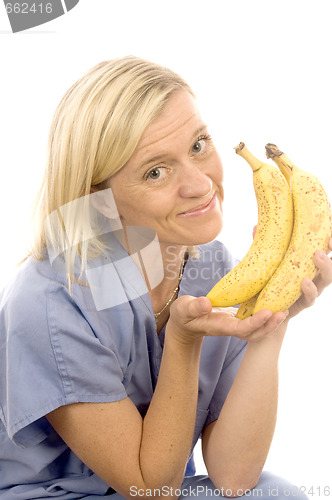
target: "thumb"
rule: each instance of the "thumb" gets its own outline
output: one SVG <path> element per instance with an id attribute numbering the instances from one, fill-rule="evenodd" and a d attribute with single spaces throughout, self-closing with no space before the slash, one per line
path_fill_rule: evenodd
<path id="1" fill-rule="evenodd" d="M 197 316 L 199 316 L 207 314 L 211 312 L 212 310 L 212 306 L 211 302 L 207 297 L 203 296 L 196 298 L 194 302 L 198 312 Z"/>
<path id="2" fill-rule="evenodd" d="M 179 298 L 172 304 L 172 313 L 178 316 L 182 316 L 182 320 L 185 322 L 188 322 L 194 319 L 209 313 L 212 309 L 212 305 L 209 299 L 203 296 L 198 298 L 191 296 L 187 295 Z"/>

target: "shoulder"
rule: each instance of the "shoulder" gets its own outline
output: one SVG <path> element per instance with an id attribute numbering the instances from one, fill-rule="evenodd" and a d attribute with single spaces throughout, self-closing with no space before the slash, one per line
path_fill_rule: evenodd
<path id="1" fill-rule="evenodd" d="M 118 352 L 117 338 L 109 334 L 106 321 L 98 323 L 99 315 L 87 306 L 87 302 L 83 294 L 88 288 L 75 284 L 70 295 L 66 281 L 66 276 L 58 271 L 54 270 L 48 262 L 29 259 L 17 271 L 16 275 L 0 294 L 0 344 L 5 345 L 0 351 L 0 380 L 6 380 L 5 384 L 0 385 L 0 414 L 3 407 L 3 419 L 8 433 L 15 442 L 25 445 L 38 443 L 45 434 L 41 430 L 45 424 L 39 419 L 61 405 L 79 402 L 108 402 L 126 398 L 126 393 L 122 381 L 127 358 Z M 105 332 L 102 343 L 100 332 Z M 86 367 L 94 367 L 92 372 Z"/>
<path id="2" fill-rule="evenodd" d="M 84 285 L 86 278 L 82 277 L 82 284 L 73 280 L 70 291 L 64 266 L 51 264 L 48 258 L 37 260 L 30 256 L 26 261 L 19 266 L 10 280 L 0 292 L 0 315 L 11 312 L 20 313 L 21 320 L 25 314 L 30 317 L 47 313 L 49 302 L 55 300 L 60 303 L 71 304 L 77 306 L 81 310 L 89 309 L 91 305 L 83 291 L 86 287 Z"/>
<path id="3" fill-rule="evenodd" d="M 14 309 L 21 312 L 21 314 L 25 311 L 29 311 L 29 316 L 35 310 L 42 308 L 45 303 L 48 288 L 52 282 L 56 281 L 56 275 L 49 267 L 47 261 L 39 261 L 29 257 L 25 262 L 18 267 L 15 273 L 0 293 L 0 311 L 10 311 Z"/>
<path id="4" fill-rule="evenodd" d="M 34 350 L 39 351 L 46 343 L 48 349 L 58 352 L 57 348 L 61 343 L 61 349 L 68 351 L 78 351 L 78 344 L 84 347 L 92 344 L 97 349 L 105 347 L 117 353 L 120 345 L 126 350 L 131 343 L 134 332 L 134 324 L 142 328 L 143 333 L 146 318 L 150 312 L 142 297 L 138 296 L 134 301 L 124 296 L 122 302 L 118 300 L 120 291 L 121 281 L 119 276 L 116 283 L 111 283 L 113 290 L 107 289 L 114 299 L 113 303 L 108 303 L 106 308 L 100 309 L 96 307 L 93 285 L 87 282 L 85 274 L 82 278 L 82 284 L 73 282 L 69 291 L 66 274 L 62 269 L 54 268 L 47 259 L 40 261 L 30 258 L 19 267 L 14 277 L 0 293 L 0 328 L 1 336 L 5 335 L 11 343 L 18 343 L 22 346 L 29 346 L 30 351 Z M 143 318 L 137 324 L 137 317 Z"/>
<path id="5" fill-rule="evenodd" d="M 85 310 L 80 301 L 80 287 L 76 285 L 74 293 L 70 295 L 66 281 L 66 274 L 55 270 L 47 259 L 39 260 L 30 257 L 18 267 L 15 274 L 0 293 L 0 323 L 1 331 L 7 335 L 7 341 L 38 347 L 38 342 L 45 342 L 49 335 L 51 320 L 54 315 L 54 310 L 57 310 L 58 322 L 65 321 L 71 315 L 72 319 Z"/>
<path id="6" fill-rule="evenodd" d="M 33 350 L 38 350 L 40 345 L 47 342 L 49 328 L 47 306 L 48 297 L 51 289 L 55 286 L 65 286 L 57 281 L 57 275 L 52 269 L 47 261 L 38 261 L 30 256 L 25 262 L 18 267 L 15 274 L 0 293 L 0 324 L 1 336 L 6 335 L 8 347 L 11 351 L 25 349 L 26 355 Z"/>

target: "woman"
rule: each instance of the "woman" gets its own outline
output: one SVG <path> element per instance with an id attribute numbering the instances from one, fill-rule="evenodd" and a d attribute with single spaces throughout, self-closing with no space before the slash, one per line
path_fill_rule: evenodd
<path id="1" fill-rule="evenodd" d="M 315 282 L 304 281 L 302 298 L 287 312 L 262 311 L 243 321 L 234 318 L 234 309 L 213 309 L 205 293 L 235 264 L 224 245 L 214 240 L 222 228 L 223 174 L 221 162 L 197 108 L 193 92 L 179 76 L 164 68 L 132 56 L 99 64 L 93 68 L 67 92 L 56 111 L 50 132 L 48 162 L 39 198 L 37 233 L 31 255 L 20 267 L 15 278 L 1 294 L 0 400 L 1 404 L 0 499 L 25 499 L 59 497 L 64 499 L 91 498 L 114 494 L 114 498 L 166 497 L 250 496 L 288 498 L 307 498 L 287 481 L 262 471 L 274 431 L 277 406 L 277 369 L 278 357 L 289 319 L 311 303 L 332 280 L 332 262 L 318 251 L 314 258 L 319 271 Z M 200 435 L 208 477 L 195 476 L 192 451 Z"/>

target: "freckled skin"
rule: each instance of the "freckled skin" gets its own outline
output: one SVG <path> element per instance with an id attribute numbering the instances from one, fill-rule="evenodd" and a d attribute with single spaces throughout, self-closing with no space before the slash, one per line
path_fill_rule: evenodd
<path id="1" fill-rule="evenodd" d="M 207 128 L 199 112 L 195 99 L 185 91 L 180 90 L 174 93 L 165 106 L 163 112 L 151 122 L 144 132 L 131 158 L 110 180 L 109 186 L 113 191 L 116 206 L 123 226 L 148 226 L 156 232 L 162 252 L 170 246 L 179 245 L 189 246 L 202 244 L 213 240 L 220 232 L 222 227 L 223 173 L 221 160 L 212 141 L 198 141 L 200 134 L 208 135 Z M 207 214 L 200 217 L 180 217 L 181 213 L 207 203 L 211 198 L 215 193 L 216 201 L 213 209 Z M 149 171 L 159 171 L 160 179 L 154 179 L 148 176 Z M 203 146 L 203 151 L 197 153 L 193 147 L 198 143 Z"/>

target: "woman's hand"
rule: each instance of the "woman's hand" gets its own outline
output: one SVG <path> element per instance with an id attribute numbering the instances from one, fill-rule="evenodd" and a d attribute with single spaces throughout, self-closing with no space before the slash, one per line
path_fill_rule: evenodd
<path id="1" fill-rule="evenodd" d="M 289 308 L 289 319 L 295 316 L 304 309 L 313 305 L 316 299 L 324 290 L 328 286 L 332 283 L 332 259 L 322 251 L 317 251 L 314 256 L 314 262 L 318 269 L 318 271 L 313 281 L 308 278 L 304 279 L 302 283 L 302 291 L 303 293 L 299 299 Z M 329 242 L 329 250 L 332 251 L 332 237 Z"/>
<path id="2" fill-rule="evenodd" d="M 224 308 L 212 307 L 211 302 L 205 297 L 194 297 L 187 295 L 179 298 L 173 303 L 170 312 L 170 318 L 168 322 L 169 331 L 182 343 L 187 343 L 191 344 L 205 336 L 234 336 L 247 341 L 258 341 L 272 332 L 286 319 L 289 311 L 272 314 L 270 310 L 263 310 L 244 320 L 239 319 L 235 317 L 237 310 L 236 308 Z"/>
<path id="3" fill-rule="evenodd" d="M 233 308 L 214 308 L 206 297 L 200 297 L 184 296 L 179 298 L 172 304 L 169 322 L 172 333 L 183 343 L 191 343 L 205 336 L 234 336 L 247 341 L 256 342 L 273 332 L 277 333 L 279 325 L 286 319 L 292 318 L 304 309 L 313 305 L 316 299 L 323 291 L 328 286 L 332 283 L 332 259 L 322 252 L 318 250 L 313 257 L 318 270 L 316 277 L 312 280 L 306 278 L 302 283 L 303 294 L 288 311 L 273 313 L 267 309 L 262 310 L 245 320 L 241 320 L 235 317 L 237 309 Z M 329 250 L 332 251 L 332 237 L 329 243 Z"/>

